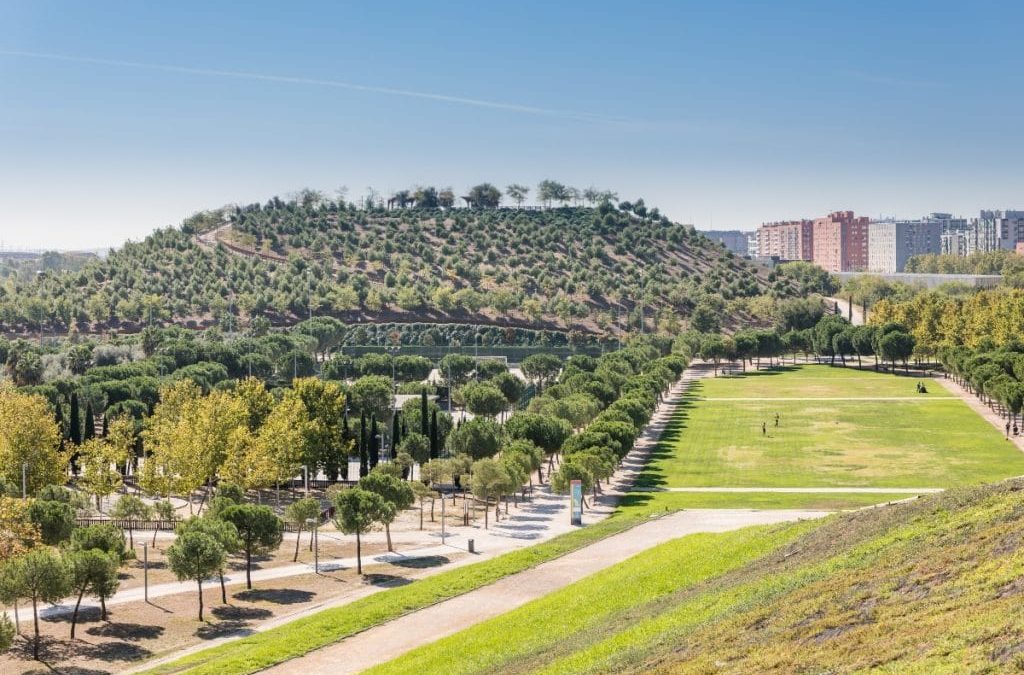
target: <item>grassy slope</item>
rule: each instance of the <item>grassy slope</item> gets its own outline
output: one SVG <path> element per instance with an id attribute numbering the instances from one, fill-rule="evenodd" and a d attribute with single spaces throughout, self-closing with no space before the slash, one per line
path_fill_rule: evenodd
<path id="1" fill-rule="evenodd" d="M 877 668 L 889 673 L 979 671 L 1024 666 L 1024 621 L 1019 610 L 1024 564 L 1024 481 L 1009 481 L 992 486 L 957 490 L 898 505 L 836 516 L 820 523 L 742 531 L 725 535 L 689 537 L 660 547 L 520 609 L 409 654 L 381 668 L 381 672 L 429 671 L 433 663 L 469 664 L 465 672 L 610 672 L 664 670 L 687 672 L 835 672 Z M 733 566 L 717 558 L 734 551 L 746 564 Z M 519 626 L 534 627 L 536 634 L 519 635 Z M 750 563 L 750 553 L 768 552 Z"/>
<path id="2" fill-rule="evenodd" d="M 368 672 L 391 673 L 433 673 L 505 672 L 512 667 L 522 667 L 532 662 L 532 657 L 573 642 L 573 636 L 590 631 L 604 622 L 636 606 L 650 603 L 751 561 L 787 543 L 816 524 L 810 522 L 802 524 L 753 528 L 722 534 L 696 534 L 663 544 L 513 611 L 426 646 Z"/>
<path id="3" fill-rule="evenodd" d="M 683 405 L 640 483 L 651 486 L 838 487 L 943 487 L 992 481 L 1024 474 L 1024 456 L 992 427 L 957 398 L 932 392 L 909 401 L 847 401 L 805 400 L 773 401 L 700 400 L 736 397 L 860 397 L 915 396 L 913 380 L 823 366 L 809 366 L 779 374 L 711 379 L 696 385 L 695 398 Z M 773 426 L 775 412 L 782 416 L 779 428 Z M 762 436 L 761 421 L 769 423 L 768 434 Z"/>
<path id="4" fill-rule="evenodd" d="M 228 675 L 234 673 L 250 673 L 298 656 L 402 615 L 464 593 L 565 554 L 629 528 L 647 518 L 649 511 L 634 509 L 628 514 L 618 515 L 592 526 L 565 534 L 543 543 L 506 554 L 486 561 L 440 573 L 398 588 L 386 590 L 333 609 L 329 609 L 264 632 L 190 655 L 152 669 L 148 673 L 180 673 Z"/>

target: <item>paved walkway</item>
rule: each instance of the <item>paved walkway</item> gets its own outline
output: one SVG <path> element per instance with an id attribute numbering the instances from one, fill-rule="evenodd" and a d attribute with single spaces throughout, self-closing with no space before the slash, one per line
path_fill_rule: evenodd
<path id="1" fill-rule="evenodd" d="M 764 511 L 742 510 L 688 510 L 653 520 L 536 567 L 505 578 L 489 585 L 387 622 L 329 646 L 263 671 L 283 675 L 299 672 L 304 675 L 356 673 L 516 608 L 620 562 L 661 543 L 687 535 L 702 532 L 723 532 L 748 526 L 822 517 L 831 512 L 787 510 Z"/>
<path id="2" fill-rule="evenodd" d="M 564 496 L 551 494 L 549 484 L 535 487 L 532 500 L 514 509 L 498 523 L 491 522 L 490 529 L 484 530 L 481 521 L 471 527 L 459 527 L 449 530 L 444 547 L 440 545 L 440 533 L 401 532 L 402 537 L 413 536 L 425 540 L 422 547 L 402 548 L 405 559 L 466 551 L 468 539 L 473 538 L 477 555 L 465 557 L 427 571 L 421 576 L 428 576 L 546 540 L 576 528 L 570 524 L 568 499 Z M 699 366 L 687 371 L 671 389 L 645 429 L 612 478 L 596 499 L 588 498 L 589 507 L 584 513 L 584 525 L 600 521 L 612 513 L 620 496 L 629 490 L 671 418 L 675 408 L 693 382 L 712 373 Z M 254 630 L 263 631 L 331 607 L 340 606 L 387 588 L 387 585 L 362 586 L 358 591 L 328 600 L 315 606 L 259 624 Z M 242 637 L 235 635 L 205 642 L 139 666 L 144 669 Z M 311 565 L 291 565 L 271 577 L 261 577 L 259 572 L 253 572 L 253 579 L 279 578 L 312 572 Z M 354 566 L 354 559 L 321 561 L 321 565 Z M 177 592 L 195 592 L 190 584 L 166 584 L 168 591 L 177 586 Z M 383 554 L 379 562 L 387 563 L 395 554 Z M 235 583 L 244 582 L 244 575 L 235 575 L 241 577 Z M 371 558 L 364 558 L 364 565 L 370 564 Z M 151 587 L 150 598 L 154 597 L 155 587 Z M 141 600 L 141 593 L 133 600 Z M 320 537 L 329 535 L 321 531 Z"/>
<path id="3" fill-rule="evenodd" d="M 874 487 L 705 487 L 638 487 L 633 489 L 634 492 L 669 492 L 692 493 L 829 493 L 908 494 L 942 493 L 943 488 L 896 488 Z"/>

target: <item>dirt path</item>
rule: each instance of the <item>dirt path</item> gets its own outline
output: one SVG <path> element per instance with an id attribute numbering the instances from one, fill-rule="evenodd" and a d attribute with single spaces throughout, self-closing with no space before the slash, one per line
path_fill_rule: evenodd
<path id="1" fill-rule="evenodd" d="M 787 510 L 764 511 L 742 510 L 691 510 L 680 512 L 651 521 L 566 555 L 473 591 L 380 625 L 330 646 L 281 664 L 263 672 L 283 675 L 300 672 L 304 675 L 354 673 L 398 657 L 407 652 L 514 609 L 662 543 L 685 535 L 703 532 L 723 532 L 748 526 L 822 517 L 830 512 Z"/>
<path id="2" fill-rule="evenodd" d="M 948 390 L 964 401 L 969 407 L 995 427 L 1000 433 L 1005 435 L 1005 428 L 1006 420 L 983 403 L 974 395 L 951 379 L 936 377 L 932 381 L 940 383 Z M 1024 436 L 1012 436 L 1008 436 L 1008 442 L 1014 443 L 1019 450 L 1024 451 Z"/>

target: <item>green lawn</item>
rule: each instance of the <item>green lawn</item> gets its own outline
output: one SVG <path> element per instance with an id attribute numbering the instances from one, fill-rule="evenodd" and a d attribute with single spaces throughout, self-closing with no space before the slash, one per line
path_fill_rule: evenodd
<path id="1" fill-rule="evenodd" d="M 565 648 L 579 634 L 588 635 L 608 620 L 741 566 L 774 550 L 817 526 L 819 522 L 750 528 L 722 534 L 695 534 L 657 546 L 612 567 L 527 604 L 522 607 L 410 652 L 395 660 L 372 669 L 368 673 L 487 673 L 531 670 L 545 662 L 548 650 Z"/>
<path id="2" fill-rule="evenodd" d="M 617 565 L 507 613 L 410 652 L 371 671 L 378 673 L 510 673 L 663 672 L 705 673 L 875 672 L 898 673 L 1017 672 L 1024 667 L 1024 622 L 1021 618 L 1024 526 L 1021 482 L 954 491 L 883 509 L 845 514 L 817 521 L 685 537 L 653 548 Z"/>
<path id="3" fill-rule="evenodd" d="M 929 395 L 915 395 L 913 379 L 826 366 L 806 366 L 777 373 L 707 379 L 695 385 L 691 395 L 679 409 L 639 483 L 651 487 L 849 487 L 938 488 L 981 483 L 1024 474 L 1024 454 L 959 399 L 951 396 L 937 383 L 931 383 Z M 910 401 L 825 400 L 846 397 L 870 397 L 910 396 Z M 756 397 L 791 398 L 795 400 L 718 400 Z M 773 426 L 776 412 L 780 415 L 780 427 Z M 762 434 L 762 421 L 768 424 L 767 434 Z"/>
<path id="4" fill-rule="evenodd" d="M 896 493 L 778 493 L 765 492 L 743 493 L 684 493 L 658 492 L 640 493 L 627 494 L 620 502 L 618 509 L 621 514 L 674 512 L 683 509 L 784 509 L 819 510 L 827 511 L 853 509 L 883 503 L 915 498 L 914 494 Z"/>

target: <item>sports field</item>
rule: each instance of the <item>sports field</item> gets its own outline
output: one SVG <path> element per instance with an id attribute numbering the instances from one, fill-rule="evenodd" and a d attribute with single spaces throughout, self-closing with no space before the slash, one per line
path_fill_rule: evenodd
<path id="1" fill-rule="evenodd" d="M 961 401 L 935 382 L 927 381 L 929 393 L 917 394 L 914 379 L 838 367 L 806 366 L 701 380 L 695 384 L 673 420 L 639 483 L 644 487 L 665 489 L 693 487 L 908 488 L 941 488 L 987 482 L 1024 474 L 1024 454 Z M 700 501 L 702 495 L 672 493 L 675 501 Z M 861 497 L 854 501 L 886 501 L 893 496 Z M 731 495 L 729 503 L 744 504 L 745 495 Z M 785 495 L 786 499 L 805 504 L 804 499 Z"/>

